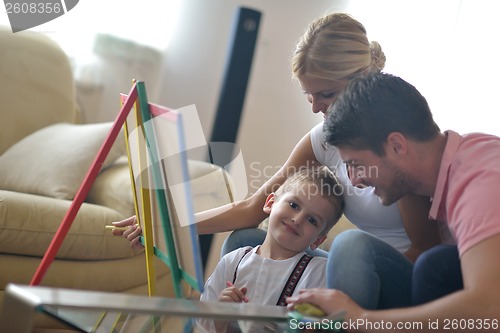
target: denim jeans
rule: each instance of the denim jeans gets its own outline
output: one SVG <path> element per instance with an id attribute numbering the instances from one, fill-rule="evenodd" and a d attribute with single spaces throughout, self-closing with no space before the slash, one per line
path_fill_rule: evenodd
<path id="1" fill-rule="evenodd" d="M 413 272 L 412 285 L 412 297 L 414 305 L 422 304 L 436 299 L 461 289 L 463 289 L 463 285 L 460 261 L 457 247 L 454 245 L 438 245 L 421 254 L 417 260 Z"/>
<path id="2" fill-rule="evenodd" d="M 376 237 L 360 230 L 347 230 L 338 235 L 335 239 L 328 254 L 327 275 L 327 287 L 341 290 L 348 295 L 361 306 L 368 309 L 383 309 L 416 305 L 441 297 L 452 292 L 463 288 L 458 253 L 456 246 L 446 245 L 439 245 L 421 254 L 414 265 L 401 253 L 388 244 Z M 233 231 L 224 243 L 221 256 L 243 246 L 256 246 L 263 243 L 266 233 L 263 229 L 251 228 Z M 309 254 L 326 256 L 326 251 L 318 250 L 308 252 Z"/>
<path id="3" fill-rule="evenodd" d="M 413 264 L 401 253 L 387 243 L 376 237 L 360 230 L 353 229 L 342 232 L 334 240 L 329 254 L 327 268 L 327 288 L 339 289 L 348 295 L 361 306 L 367 309 L 384 309 L 411 305 L 411 283 Z"/>
<path id="4" fill-rule="evenodd" d="M 266 235 L 266 231 L 262 229 L 258 228 L 249 228 L 245 229 L 241 229 L 233 231 L 224 242 L 222 246 L 221 253 L 221 257 L 226 254 L 235 250 L 242 247 L 249 246 L 255 247 L 262 244 L 264 240 Z M 305 251 L 310 255 L 317 255 L 327 257 L 329 252 L 319 249 L 313 250 L 309 249 Z"/>

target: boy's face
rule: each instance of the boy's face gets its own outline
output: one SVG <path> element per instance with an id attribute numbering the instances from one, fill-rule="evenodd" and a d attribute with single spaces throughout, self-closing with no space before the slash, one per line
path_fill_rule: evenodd
<path id="1" fill-rule="evenodd" d="M 313 249 L 317 248 L 326 238 L 323 232 L 329 220 L 333 218 L 336 214 L 336 209 L 335 205 L 321 195 L 317 187 L 306 184 L 296 184 L 290 190 L 286 192 L 276 202 L 274 194 L 270 194 L 267 199 L 263 210 L 270 215 L 269 222 L 268 231 L 275 241 L 282 247 L 291 251 L 299 252 L 303 251 L 309 247 Z"/>

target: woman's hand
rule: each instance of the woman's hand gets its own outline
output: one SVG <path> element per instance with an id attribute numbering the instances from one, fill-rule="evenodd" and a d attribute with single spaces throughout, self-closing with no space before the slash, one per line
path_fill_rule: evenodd
<path id="1" fill-rule="evenodd" d="M 121 236 L 128 239 L 132 248 L 144 248 L 140 241 L 140 237 L 142 232 L 141 228 L 137 222 L 136 216 L 132 216 L 128 218 L 117 222 L 113 222 L 112 225 L 118 228 L 112 229 L 112 234 L 116 236 Z M 127 229 L 121 229 L 125 227 Z"/>
<path id="2" fill-rule="evenodd" d="M 300 291 L 298 295 L 287 298 L 287 308 L 292 311 L 297 304 L 308 303 L 315 305 L 328 315 L 333 315 L 341 312 L 345 312 L 345 319 L 354 319 L 359 318 L 364 309 L 359 306 L 348 296 L 339 290 L 316 288 L 314 289 L 305 289 Z"/>

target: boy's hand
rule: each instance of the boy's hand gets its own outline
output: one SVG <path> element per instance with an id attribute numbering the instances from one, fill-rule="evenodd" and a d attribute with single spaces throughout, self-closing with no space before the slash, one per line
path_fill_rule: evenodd
<path id="1" fill-rule="evenodd" d="M 232 302 L 239 303 L 243 302 L 247 303 L 248 302 L 248 298 L 246 297 L 247 289 L 246 287 L 241 288 L 241 289 L 234 286 L 231 282 L 226 283 L 227 287 L 220 294 L 218 300 L 222 302 Z"/>

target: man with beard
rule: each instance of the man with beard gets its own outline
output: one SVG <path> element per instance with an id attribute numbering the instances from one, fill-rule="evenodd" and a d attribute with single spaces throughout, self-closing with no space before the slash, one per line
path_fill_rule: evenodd
<path id="1" fill-rule="evenodd" d="M 500 167 L 500 137 L 479 133 L 460 135 L 453 131 L 441 132 L 434 120 L 425 98 L 410 84 L 398 77 L 383 73 L 376 73 L 352 81 L 333 106 L 324 127 L 327 142 L 336 146 L 343 160 L 349 166 L 352 185 L 371 186 L 383 205 L 390 205 L 408 193 L 431 197 L 432 203 L 428 216 L 447 225 L 457 245 L 440 245 L 423 253 L 415 263 L 412 284 L 413 307 L 375 311 L 363 309 L 352 300 L 347 293 L 338 290 L 310 289 L 288 300 L 290 309 L 301 303 L 314 303 L 328 314 L 345 311 L 346 330 L 352 332 L 391 332 L 395 331 L 434 332 L 438 331 L 497 332 L 500 327 L 500 265 Z M 378 239 L 360 231 L 350 231 L 334 240 L 334 248 L 352 252 L 351 260 L 360 260 L 359 255 L 366 255 Z M 386 285 L 398 279 L 397 263 L 391 262 L 390 253 L 372 253 L 374 265 L 379 265 L 377 272 L 384 272 L 380 267 L 386 265 L 385 275 L 373 276 L 370 285 L 358 285 L 365 290 L 378 290 L 377 285 Z M 351 275 L 354 285 L 360 272 L 344 272 Z M 330 266 L 342 270 L 342 262 Z M 375 168 L 377 173 L 366 172 Z"/>

